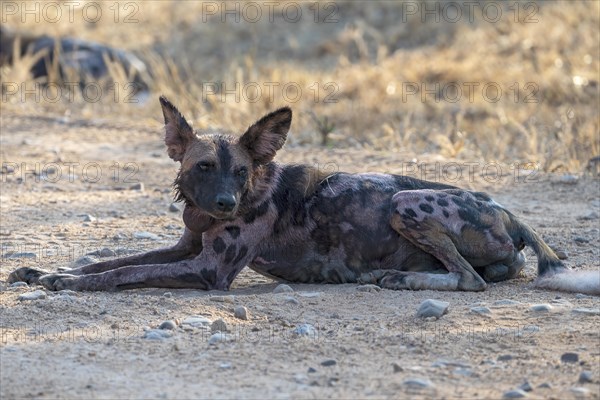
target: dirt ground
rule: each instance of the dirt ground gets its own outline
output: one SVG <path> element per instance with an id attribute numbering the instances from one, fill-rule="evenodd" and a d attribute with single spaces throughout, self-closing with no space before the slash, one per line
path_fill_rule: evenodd
<path id="1" fill-rule="evenodd" d="M 529 251 L 526 271 L 519 279 L 492 285 L 483 293 L 451 293 L 428 291 L 358 291 L 356 285 L 290 285 L 295 292 L 272 293 L 278 283 L 247 270 L 241 273 L 230 292 L 183 290 L 134 290 L 115 293 L 46 293 L 46 298 L 20 302 L 19 296 L 40 287 L 11 287 L 5 282 L 10 271 L 26 265 L 51 271 L 73 263 L 85 256 L 101 259 L 100 255 L 126 254 L 175 243 L 182 230 L 181 212 L 170 210 L 172 195 L 170 187 L 177 166 L 165 156 L 159 120 L 155 125 L 128 124 L 120 127 L 99 121 L 85 123 L 52 117 L 27 117 L 4 113 L 1 117 L 2 186 L 0 200 L 2 266 L 0 270 L 0 398 L 32 398 L 107 399 L 126 398 L 498 398 L 521 387 L 529 398 L 600 398 L 600 298 L 534 289 L 536 259 Z M 528 175 L 518 181 L 511 166 L 441 159 L 437 156 L 375 152 L 359 149 L 324 149 L 294 146 L 282 150 L 278 160 L 303 162 L 350 171 L 416 172 L 412 160 L 429 163 L 428 179 L 448 180 L 455 176 L 442 168 L 450 162 L 474 172 L 454 181 L 457 185 L 486 191 L 541 232 L 550 245 L 567 253 L 567 264 L 576 269 L 599 269 L 600 211 L 599 181 L 590 176 Z M 417 306 L 429 297 L 450 302 L 447 314 L 438 319 L 417 319 Z M 168 319 L 179 324 L 170 337 L 151 339 L 143 336 Z M 211 331 L 224 330 L 219 318 L 226 322 L 227 340 L 209 344 Z M 191 316 L 202 316 L 213 322 L 212 328 L 184 323 Z M 247 308 L 248 320 L 234 318 L 233 307 L 241 305 Z M 533 311 L 531 305 L 550 304 L 548 311 Z M 474 312 L 472 307 L 488 307 L 489 313 Z M 308 335 L 294 334 L 304 329 Z"/>

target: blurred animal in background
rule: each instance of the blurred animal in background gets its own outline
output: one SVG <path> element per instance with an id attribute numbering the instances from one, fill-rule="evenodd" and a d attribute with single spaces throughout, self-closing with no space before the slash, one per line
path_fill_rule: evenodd
<path id="1" fill-rule="evenodd" d="M 17 31 L 3 25 L 0 28 L 0 67 L 13 64 L 15 60 L 27 54 L 37 54 L 41 55 L 30 68 L 30 75 L 34 79 L 47 77 L 47 83 L 59 80 L 63 82 L 71 82 L 75 81 L 81 86 L 88 82 L 97 81 L 117 82 L 121 85 L 126 85 L 133 92 L 147 91 L 150 75 L 146 64 L 133 53 L 93 42 L 70 37 L 55 38 L 47 35 L 36 35 L 26 32 Z"/>

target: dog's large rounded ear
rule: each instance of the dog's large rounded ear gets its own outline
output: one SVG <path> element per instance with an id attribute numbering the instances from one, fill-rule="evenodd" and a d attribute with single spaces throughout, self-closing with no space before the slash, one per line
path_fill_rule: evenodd
<path id="1" fill-rule="evenodd" d="M 176 161 L 181 161 L 185 153 L 187 147 L 195 137 L 193 130 L 182 115 L 177 109 L 165 96 L 160 96 L 160 102 L 164 117 L 166 133 L 165 136 L 165 144 L 166 144 L 169 157 Z"/>
<path id="2" fill-rule="evenodd" d="M 240 138 L 239 143 L 247 149 L 255 163 L 260 164 L 265 164 L 271 161 L 274 157 L 276 153 L 284 144 L 291 124 L 292 116 L 292 110 L 288 107 L 284 107 L 266 115 L 249 127 L 245 133 Z"/>

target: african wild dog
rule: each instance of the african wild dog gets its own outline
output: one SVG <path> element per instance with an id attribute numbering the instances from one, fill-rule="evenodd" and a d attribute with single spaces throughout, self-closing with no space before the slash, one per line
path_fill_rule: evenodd
<path id="1" fill-rule="evenodd" d="M 269 114 L 256 122 L 239 138 L 220 134 L 195 134 L 179 111 L 165 98 L 160 97 L 166 128 L 165 139 L 168 155 L 181 164 L 174 186 L 179 200 L 185 202 L 183 217 L 185 230 L 179 242 L 171 247 L 46 275 L 32 268 L 19 268 L 10 275 L 9 281 L 38 282 L 52 290 L 113 290 L 149 287 L 215 289 L 227 290 L 238 273 L 246 266 L 264 275 L 291 282 L 324 283 L 369 282 L 391 289 L 484 290 L 487 283 L 516 277 L 524 266 L 523 248 L 530 245 L 538 257 L 539 285 L 561 290 L 600 293 L 597 275 L 591 274 L 587 281 L 569 270 L 533 230 L 483 193 L 466 191 L 442 184 L 389 174 L 324 173 L 307 165 L 283 165 L 273 161 L 276 152 L 283 147 L 293 114 L 287 106 Z"/>

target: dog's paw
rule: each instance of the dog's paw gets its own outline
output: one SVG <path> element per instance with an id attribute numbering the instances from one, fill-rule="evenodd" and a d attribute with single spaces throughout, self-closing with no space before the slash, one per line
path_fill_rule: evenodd
<path id="1" fill-rule="evenodd" d="M 49 290 L 55 291 L 66 290 L 66 289 L 73 290 L 77 290 L 76 284 L 78 277 L 74 275 L 66 274 L 61 274 L 56 273 L 52 274 L 48 274 L 44 275 L 39 278 L 39 283 Z"/>
<path id="2" fill-rule="evenodd" d="M 46 274 L 46 272 L 27 267 L 21 267 L 10 273 L 7 279 L 8 283 L 23 282 L 30 284 L 38 284 L 40 277 Z"/>

